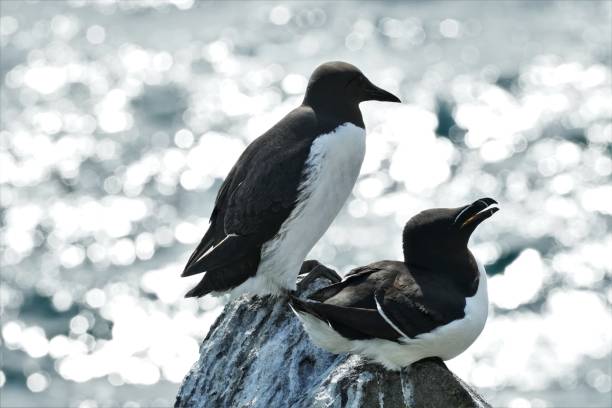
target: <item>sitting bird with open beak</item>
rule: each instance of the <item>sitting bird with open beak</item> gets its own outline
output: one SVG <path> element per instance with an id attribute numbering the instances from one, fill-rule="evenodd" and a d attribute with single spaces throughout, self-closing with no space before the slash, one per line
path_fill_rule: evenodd
<path id="1" fill-rule="evenodd" d="M 482 198 L 469 205 L 457 208 L 442 208 L 426 210 L 409 219 L 403 231 L 404 261 L 380 261 L 352 270 L 340 281 L 317 291 L 304 300 L 292 296 L 289 303 L 314 343 L 334 353 L 353 353 L 363 355 L 391 369 L 399 369 L 423 358 L 438 357 L 444 360 L 451 359 L 466 350 L 475 340 L 484 328 L 488 312 L 487 280 L 484 267 L 476 260 L 468 248 L 470 236 L 479 224 L 493 215 L 498 209 L 496 201 L 490 198 Z M 332 271 L 314 261 L 306 261 L 312 271 L 326 269 L 328 276 Z"/>

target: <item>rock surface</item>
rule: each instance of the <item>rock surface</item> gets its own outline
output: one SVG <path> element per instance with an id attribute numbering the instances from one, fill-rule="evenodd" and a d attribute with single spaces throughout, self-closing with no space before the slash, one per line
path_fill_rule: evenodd
<path id="1" fill-rule="evenodd" d="M 200 349 L 200 357 L 182 382 L 174 407 L 233 407 L 269 408 L 284 407 L 306 408 L 315 407 L 394 407 L 435 408 L 490 407 L 479 395 L 448 370 L 440 359 L 423 360 L 399 372 L 388 371 L 378 364 L 369 362 L 358 356 L 330 354 L 312 344 L 284 298 L 267 297 L 242 297 L 230 302 L 210 330 Z M 327 283 L 324 279 L 317 279 L 306 292 Z"/>

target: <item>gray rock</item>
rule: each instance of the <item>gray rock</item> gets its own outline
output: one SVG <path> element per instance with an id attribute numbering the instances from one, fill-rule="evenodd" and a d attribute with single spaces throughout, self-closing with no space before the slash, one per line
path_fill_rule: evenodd
<path id="1" fill-rule="evenodd" d="M 230 302 L 210 330 L 200 349 L 200 357 L 183 381 L 176 399 L 175 407 L 229 407 L 233 408 L 246 407 L 254 408 L 299 407 L 396 407 L 435 408 L 490 407 L 479 395 L 447 369 L 440 359 L 426 359 L 400 371 L 389 371 L 356 355 L 333 355 L 313 345 L 283 297 L 261 297 L 242 297 Z M 307 293 L 327 282 L 323 279 L 317 279 Z"/>

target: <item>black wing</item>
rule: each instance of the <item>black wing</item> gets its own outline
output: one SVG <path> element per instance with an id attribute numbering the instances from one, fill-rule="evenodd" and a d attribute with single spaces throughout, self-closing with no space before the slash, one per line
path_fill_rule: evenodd
<path id="1" fill-rule="evenodd" d="M 429 332 L 440 326 L 464 317 L 465 301 L 465 296 L 461 294 L 459 289 L 430 271 L 423 273 L 413 274 L 407 267 L 399 272 L 391 285 L 376 293 L 376 298 L 380 311 L 403 332 L 410 337 L 414 337 L 420 334 Z"/>
<path id="2" fill-rule="evenodd" d="M 414 337 L 422 333 L 428 332 L 441 325 L 460 317 L 454 316 L 452 311 L 457 309 L 448 307 L 443 298 L 425 301 L 419 282 L 403 262 L 383 261 L 355 269 L 348 274 L 344 281 L 321 289 L 311 295 L 308 300 L 302 301 L 294 307 L 310 313 L 327 322 L 342 335 L 352 339 L 379 338 L 397 341 L 403 336 Z"/>
<path id="3" fill-rule="evenodd" d="M 187 296 L 201 296 L 212 291 L 223 291 L 236 286 L 255 274 L 259 261 L 261 246 L 276 234 L 295 206 L 304 165 L 310 151 L 310 146 L 317 132 L 317 118 L 309 108 L 301 107 L 293 111 L 271 129 L 248 146 L 232 169 L 219 191 L 211 217 L 209 229 L 189 260 L 182 275 L 186 276 L 206 272 L 202 281 Z"/>
<path id="4" fill-rule="evenodd" d="M 355 340 L 378 338 L 393 340 L 398 339 L 398 333 L 388 324 L 381 317 L 375 309 L 347 307 L 340 306 L 306 300 L 302 300 L 296 297 L 290 296 L 290 303 L 295 311 L 310 314 L 321 320 L 325 321 L 339 333 L 345 337 Z"/>
<path id="5" fill-rule="evenodd" d="M 219 212 L 222 211 L 222 204 L 227 198 L 228 192 L 231 188 L 231 186 L 236 178 L 237 163 L 230 171 L 218 191 L 213 210 L 209 220 L 210 225 L 199 244 L 188 260 L 182 276 L 187 276 L 191 275 L 192 268 L 196 261 L 204 255 L 209 249 L 218 244 L 225 235 L 223 222 L 217 222 L 218 218 L 222 220 L 223 216 L 219 217 Z"/>

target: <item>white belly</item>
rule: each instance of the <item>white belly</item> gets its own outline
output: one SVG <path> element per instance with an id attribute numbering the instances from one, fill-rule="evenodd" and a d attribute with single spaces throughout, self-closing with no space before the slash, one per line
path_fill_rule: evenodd
<path id="1" fill-rule="evenodd" d="M 480 275 L 479 287 L 475 295 L 466 299 L 465 315 L 463 319 L 455 320 L 428 333 L 421 334 L 414 338 L 403 338 L 400 343 L 382 339 L 352 340 L 343 337 L 326 323 L 310 315 L 303 313 L 297 313 L 305 328 L 313 342 L 323 348 L 335 353 L 353 353 L 365 356 L 384 365 L 388 369 L 400 369 L 426 357 L 439 357 L 445 360 L 453 358 L 465 351 L 476 339 L 482 331 L 485 325 L 488 313 L 488 301 L 486 273 L 483 266 L 478 263 Z"/>
<path id="2" fill-rule="evenodd" d="M 351 192 L 359 174 L 365 153 L 365 130 L 350 123 L 345 123 L 329 133 L 318 137 L 313 143 L 305 165 L 306 177 L 300 186 L 296 206 L 279 230 L 276 236 L 262 247 L 261 260 L 255 277 L 251 278 L 233 290 L 233 294 L 241 293 L 246 291 L 261 294 L 277 294 L 285 290 L 295 290 L 297 278 L 301 265 L 308 253 L 328 228 L 344 204 Z"/>

